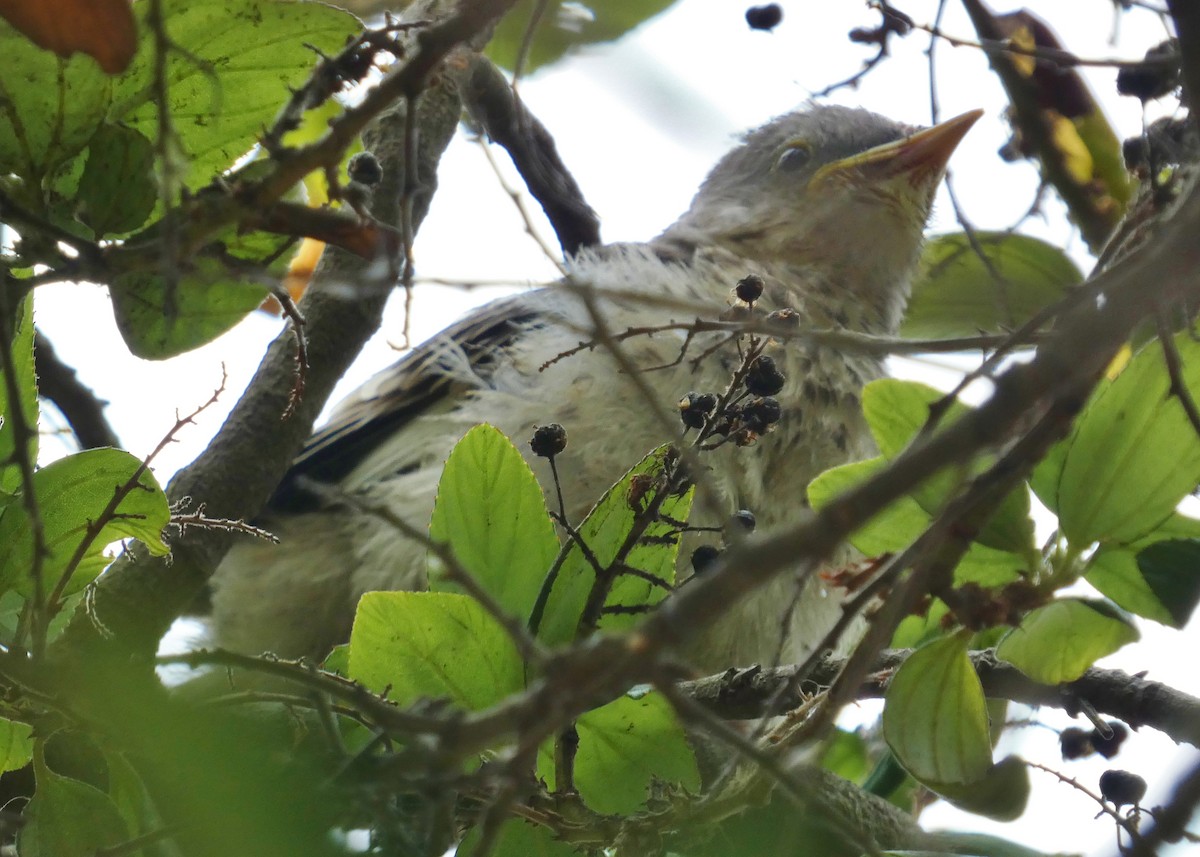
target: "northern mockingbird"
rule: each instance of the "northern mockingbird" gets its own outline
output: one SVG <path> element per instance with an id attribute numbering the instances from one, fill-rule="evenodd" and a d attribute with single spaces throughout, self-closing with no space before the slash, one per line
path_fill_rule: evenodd
<path id="1" fill-rule="evenodd" d="M 951 153 L 980 114 L 977 110 L 922 131 L 856 108 L 815 106 L 786 114 L 751 132 L 712 169 L 684 215 L 653 241 L 587 250 L 568 262 L 572 283 L 595 289 L 611 331 L 716 316 L 729 307 L 731 287 L 752 273 L 766 283 L 761 307 L 794 309 L 806 325 L 881 335 L 896 334 L 932 201 Z M 561 423 L 571 438 L 558 463 L 571 520 L 578 522 L 603 492 L 647 452 L 670 438 L 603 347 L 583 351 L 539 371 L 540 366 L 588 338 L 591 319 L 573 290 L 551 286 L 485 305 L 380 373 L 343 403 L 298 459 L 292 472 L 337 485 L 342 492 L 387 507 L 422 530 L 429 520 L 441 467 L 454 443 L 478 422 L 495 424 L 525 450 L 534 425 Z M 248 653 L 319 656 L 348 637 L 357 599 L 366 591 L 423 587 L 426 551 L 374 516 L 343 506 L 327 508 L 286 481 L 261 522 L 281 538 L 281 544 L 244 543 L 232 550 L 213 578 L 213 630 L 217 643 Z M 880 358 L 792 341 L 775 345 L 770 353 L 787 381 L 777 396 L 783 411 L 776 428 L 747 449 L 728 444 L 704 456 L 712 484 L 730 509 L 750 508 L 763 529 L 785 523 L 806 505 L 806 484 L 826 468 L 875 454 L 859 405 L 862 386 L 884 373 Z M 786 575 L 739 605 L 685 654 L 701 670 L 768 661 L 780 651 L 783 611 L 793 603 L 797 584 Z M 677 361 L 684 333 L 628 338 L 621 346 L 639 368 L 677 364 L 642 374 L 664 403 L 673 404 L 690 391 L 720 391 L 726 386 L 737 355 L 727 348 L 698 362 Z M 782 649 L 785 659 L 800 659 L 836 619 L 839 599 L 813 579 L 799 598 Z M 546 462 L 527 455 L 545 487 L 551 485 Z M 694 341 L 692 357 L 706 346 Z"/>

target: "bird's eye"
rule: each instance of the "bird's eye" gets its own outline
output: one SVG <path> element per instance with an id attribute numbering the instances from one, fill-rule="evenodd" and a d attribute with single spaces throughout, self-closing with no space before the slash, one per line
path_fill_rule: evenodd
<path id="1" fill-rule="evenodd" d="M 778 158 L 776 164 L 776 169 L 787 172 L 796 172 L 804 168 L 810 163 L 812 156 L 811 148 L 808 143 L 801 141 L 790 142 Z"/>

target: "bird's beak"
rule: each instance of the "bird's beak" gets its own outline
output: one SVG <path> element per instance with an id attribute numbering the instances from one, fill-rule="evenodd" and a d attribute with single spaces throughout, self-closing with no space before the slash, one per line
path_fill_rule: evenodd
<path id="1" fill-rule="evenodd" d="M 819 169 L 810 181 L 809 189 L 817 187 L 834 177 L 882 180 L 906 174 L 914 186 L 935 182 L 941 178 L 950 157 L 969 129 L 983 114 L 983 110 L 973 110 L 929 128 L 921 130 L 903 139 L 875 147 L 866 151 L 828 164 Z"/>

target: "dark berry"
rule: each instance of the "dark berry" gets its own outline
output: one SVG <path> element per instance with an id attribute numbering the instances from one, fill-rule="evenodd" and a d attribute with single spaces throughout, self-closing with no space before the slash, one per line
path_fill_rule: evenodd
<path id="1" fill-rule="evenodd" d="M 1180 84 L 1180 62 L 1178 41 L 1168 40 L 1148 50 L 1141 65 L 1127 66 L 1120 69 L 1117 76 L 1117 90 L 1119 94 L 1137 97 L 1143 102 L 1171 94 Z"/>
<path id="2" fill-rule="evenodd" d="M 770 31 L 781 22 L 783 15 L 781 7 L 775 3 L 751 7 L 746 10 L 745 15 L 747 23 L 752 29 Z"/>
<path id="3" fill-rule="evenodd" d="M 762 296 L 765 286 L 763 279 L 757 275 L 751 274 L 740 280 L 736 285 L 734 291 L 738 299 L 748 304 L 753 304 Z"/>
<path id="4" fill-rule="evenodd" d="M 1108 721 L 1106 724 L 1109 730 L 1109 737 L 1105 738 L 1099 729 L 1094 730 L 1090 735 L 1090 742 L 1096 752 L 1107 759 L 1113 758 L 1119 751 L 1121 745 L 1129 735 L 1127 727 L 1122 723 L 1115 721 Z"/>
<path id="5" fill-rule="evenodd" d="M 711 568 L 721 555 L 722 551 L 713 545 L 700 545 L 693 552 L 691 556 L 691 562 L 693 570 L 696 575 L 701 575 Z"/>
<path id="6" fill-rule="evenodd" d="M 556 424 L 548 424 L 548 425 L 536 427 L 533 436 L 530 441 L 530 447 L 534 454 L 540 457 L 552 458 L 564 450 L 567 442 L 567 433 L 563 426 Z"/>
<path id="7" fill-rule="evenodd" d="M 778 399 L 768 396 L 753 399 L 742 406 L 742 418 L 748 427 L 760 434 L 782 418 L 782 409 Z"/>
<path id="8" fill-rule="evenodd" d="M 757 396 L 772 396 L 780 392 L 784 386 L 785 378 L 776 366 L 775 361 L 767 356 L 759 356 L 750 366 L 745 379 L 745 385 L 748 391 Z"/>
<path id="9" fill-rule="evenodd" d="M 1118 809 L 1125 805 L 1137 806 L 1148 791 L 1146 781 L 1141 777 L 1128 771 L 1113 769 L 1103 772 L 1099 779 L 1099 786 L 1102 797 L 1113 803 Z"/>
<path id="10" fill-rule="evenodd" d="M 743 529 L 747 532 L 753 532 L 756 526 L 756 519 L 754 515 L 750 510 L 742 509 L 735 512 L 731 517 L 731 522 L 738 524 Z"/>
<path id="11" fill-rule="evenodd" d="M 1070 727 L 1065 729 L 1060 733 L 1059 738 L 1061 752 L 1063 760 L 1072 760 L 1089 756 L 1094 750 L 1091 740 L 1091 733 L 1077 727 Z"/>
<path id="12" fill-rule="evenodd" d="M 714 394 L 689 392 L 678 403 L 680 418 L 686 427 L 699 429 L 703 428 L 707 420 L 713 413 L 717 404 L 717 398 Z"/>
<path id="13" fill-rule="evenodd" d="M 376 185 L 382 180 L 383 174 L 382 166 L 373 153 L 364 151 L 353 156 L 347 164 L 347 174 L 351 181 L 370 186 Z"/>

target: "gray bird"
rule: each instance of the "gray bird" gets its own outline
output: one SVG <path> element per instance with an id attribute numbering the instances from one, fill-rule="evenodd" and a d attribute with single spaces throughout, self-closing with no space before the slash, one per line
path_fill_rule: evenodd
<path id="1" fill-rule="evenodd" d="M 376 517 L 341 505 L 325 507 L 297 486 L 296 475 L 330 483 L 371 505 L 383 504 L 422 531 L 428 524 L 441 467 L 454 443 L 473 425 L 490 422 L 523 447 L 535 424 L 562 423 L 571 437 L 558 461 L 570 519 L 578 522 L 604 491 L 647 452 L 671 438 L 604 348 L 585 350 L 538 371 L 548 361 L 590 337 L 593 325 L 576 292 L 559 284 L 484 305 L 377 375 L 342 404 L 301 455 L 261 523 L 280 537 L 281 544 L 243 543 L 233 549 L 214 576 L 212 628 L 216 643 L 242 652 L 319 656 L 348 638 L 356 602 L 367 590 L 420 588 L 425 578 L 425 551 Z M 684 216 L 649 243 L 616 245 L 585 251 L 568 262 L 570 283 L 595 289 L 610 331 L 718 315 L 729 308 L 731 288 L 750 273 L 761 277 L 766 286 L 760 307 L 793 307 L 807 326 L 887 336 L 897 333 L 935 191 L 952 152 L 981 112 L 969 113 L 921 131 L 862 110 L 824 105 L 786 114 L 751 132 L 710 171 Z M 826 468 L 875 454 L 858 402 L 863 385 L 884 373 L 879 358 L 791 341 L 776 344 L 770 352 L 787 381 L 778 395 L 784 413 L 776 428 L 747 449 L 730 444 L 705 455 L 710 484 L 728 509 L 751 509 L 761 530 L 785 524 L 806 504 L 806 484 Z M 839 598 L 815 578 L 795 600 L 797 583 L 786 574 L 739 604 L 684 655 L 700 670 L 804 657 L 837 617 Z M 668 407 L 691 390 L 724 390 L 737 357 L 729 348 L 693 365 L 688 359 L 641 376 Z M 671 364 L 679 355 L 684 333 L 629 338 L 621 345 L 635 365 L 648 368 Z M 527 454 L 544 487 L 552 484 L 544 461 Z M 793 600 L 798 605 L 786 630 L 780 620 Z M 707 343 L 694 341 L 688 356 L 701 354 Z"/>

